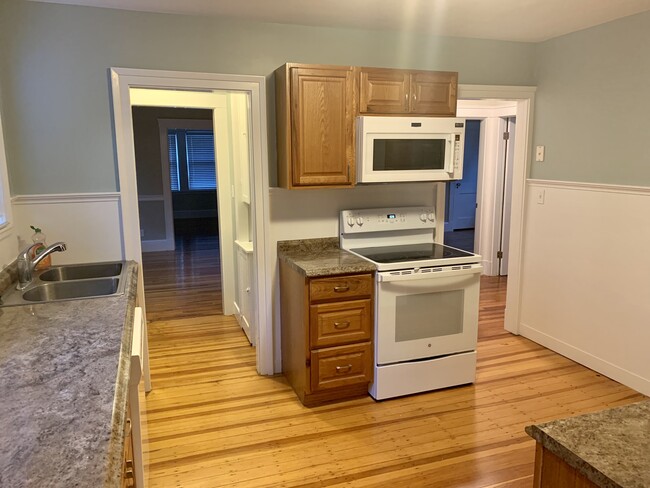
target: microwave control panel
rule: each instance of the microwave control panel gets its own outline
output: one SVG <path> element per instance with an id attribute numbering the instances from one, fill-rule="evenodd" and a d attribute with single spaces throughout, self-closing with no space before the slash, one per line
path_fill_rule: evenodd
<path id="1" fill-rule="evenodd" d="M 463 152 L 463 148 L 461 144 L 461 136 L 458 134 L 455 135 L 453 158 L 454 157 L 453 163 L 454 167 L 454 171 L 458 171 L 460 165 L 461 159 Z"/>

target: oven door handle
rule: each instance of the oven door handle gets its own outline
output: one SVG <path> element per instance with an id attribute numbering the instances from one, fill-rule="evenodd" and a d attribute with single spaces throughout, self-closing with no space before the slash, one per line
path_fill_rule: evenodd
<path id="1" fill-rule="evenodd" d="M 481 264 L 472 264 L 470 268 L 463 268 L 463 265 L 457 266 L 450 266 L 442 268 L 438 271 L 434 271 L 423 273 L 401 274 L 401 271 L 391 272 L 378 272 L 378 282 L 394 282 L 403 281 L 424 280 L 428 280 L 440 278 L 458 277 L 464 275 L 479 274 L 482 272 L 483 268 Z"/>

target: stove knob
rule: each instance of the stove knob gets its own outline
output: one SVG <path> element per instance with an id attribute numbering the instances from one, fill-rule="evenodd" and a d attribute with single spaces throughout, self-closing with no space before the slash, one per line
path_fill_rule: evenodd
<path id="1" fill-rule="evenodd" d="M 363 218 L 361 217 L 357 217 L 356 222 L 359 226 L 362 226 L 363 224 Z"/>
<path id="2" fill-rule="evenodd" d="M 434 213 L 429 212 L 427 217 L 429 218 L 427 219 L 433 222 L 435 220 L 435 216 Z"/>
<path id="3" fill-rule="evenodd" d="M 427 215 L 424 213 L 420 214 L 420 217 L 419 217 L 422 222 L 426 222 L 427 218 Z"/>
<path id="4" fill-rule="evenodd" d="M 354 220 L 352 216 L 348 216 L 347 219 L 347 223 L 350 227 L 354 226 Z"/>

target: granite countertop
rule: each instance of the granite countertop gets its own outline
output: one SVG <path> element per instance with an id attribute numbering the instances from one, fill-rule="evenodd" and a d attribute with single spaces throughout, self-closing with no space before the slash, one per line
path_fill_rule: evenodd
<path id="1" fill-rule="evenodd" d="M 650 487 L 650 400 L 602 411 L 526 427 L 526 432 L 544 447 L 581 473 L 598 486 L 604 488 L 643 488 Z"/>
<path id="2" fill-rule="evenodd" d="M 120 487 L 130 358 L 137 277 L 137 263 L 129 262 L 125 275 L 127 282 L 124 295 L 0 308 L 0 397 L 2 401 L 0 412 L 0 487 Z"/>
<path id="3" fill-rule="evenodd" d="M 374 264 L 353 254 L 339 248 L 338 238 L 324 238 L 283 241 L 278 242 L 278 258 L 283 260 L 295 269 L 308 277 L 327 276 L 346 274 L 374 272 L 376 268 Z"/>

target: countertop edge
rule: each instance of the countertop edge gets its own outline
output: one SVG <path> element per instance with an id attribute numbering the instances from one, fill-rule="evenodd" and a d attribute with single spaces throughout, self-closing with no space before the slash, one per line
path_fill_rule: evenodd
<path id="1" fill-rule="evenodd" d="M 124 455 L 124 436 L 126 417 L 126 408 L 129 386 L 130 372 L 131 349 L 133 334 L 133 324 L 137 293 L 138 266 L 136 262 L 130 261 L 125 293 L 127 300 L 118 367 L 115 383 L 115 393 L 113 403 L 111 430 L 108 451 L 108 458 L 106 462 L 106 473 L 103 487 L 108 488 L 115 488 L 121 486 L 122 462 Z"/>
<path id="2" fill-rule="evenodd" d="M 525 427 L 525 432 L 546 449 L 583 475 L 590 481 L 602 488 L 623 488 L 620 484 L 614 481 L 606 475 L 548 434 L 542 430 L 539 426 L 533 424 Z"/>

